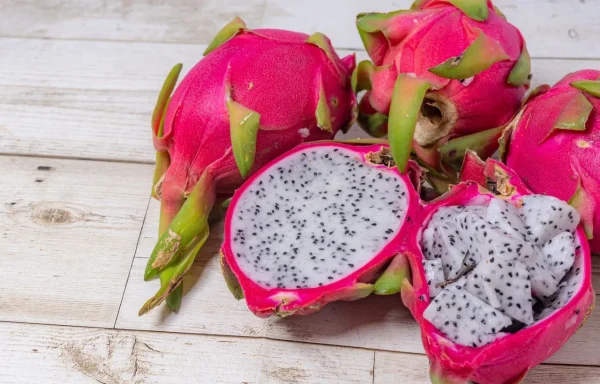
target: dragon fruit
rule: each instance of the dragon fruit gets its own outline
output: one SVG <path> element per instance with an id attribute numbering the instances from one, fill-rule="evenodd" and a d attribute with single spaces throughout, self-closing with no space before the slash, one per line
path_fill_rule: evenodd
<path id="1" fill-rule="evenodd" d="M 527 186 L 536 192 L 551 195 L 568 202 L 579 211 L 593 252 L 600 253 L 600 197 L 596 195 L 600 189 L 600 157 L 596 157 L 596 150 L 599 144 L 597 138 L 600 133 L 600 71 L 592 70 L 584 70 L 567 75 L 551 88 L 543 86 L 530 96 L 523 110 L 507 128 L 501 141 L 501 152 L 504 162 L 519 174 Z"/>
<path id="2" fill-rule="evenodd" d="M 591 262 L 589 246 L 582 226 L 577 226 L 580 217 L 566 203 L 552 197 L 532 194 L 514 173 L 500 163 L 490 159 L 485 163 L 479 162 L 481 173 L 485 172 L 486 182 L 494 181 L 498 196 L 472 180 L 453 186 L 449 192 L 423 207 L 413 225 L 419 226 L 406 241 L 402 254 L 413 273 L 404 273 L 401 293 L 403 301 L 420 324 L 424 346 L 430 361 L 430 374 L 433 383 L 497 383 L 520 382 L 531 368 L 547 359 L 561 347 L 585 321 L 593 308 L 595 296 L 591 283 Z M 430 227 L 439 228 L 450 223 L 459 228 L 454 234 L 456 248 L 467 249 L 465 260 L 470 259 L 475 262 L 464 263 L 458 273 L 440 275 L 433 272 L 431 261 L 451 262 L 456 266 L 455 255 L 442 249 L 431 249 Z M 552 237 L 544 242 L 531 237 L 533 233 Z M 536 283 L 544 288 L 536 290 Z"/>
<path id="3" fill-rule="evenodd" d="M 149 279 L 161 274 L 161 289 L 140 309 L 140 315 L 152 309 L 165 299 L 172 308 L 176 308 L 181 299 L 182 279 L 208 234 L 208 217 L 217 195 L 231 194 L 246 178 L 272 159 L 303 142 L 333 138 L 336 132 L 349 126 L 356 115 L 356 100 L 351 88 L 350 76 L 355 66 L 354 55 L 339 59 L 326 36 L 317 32 L 311 36 L 296 32 L 266 29 L 248 30 L 242 20 L 236 18 L 221 30 L 204 53 L 205 57 L 186 75 L 171 97 L 181 66 L 176 66 L 169 75 L 160 94 L 152 119 L 154 143 L 157 153 L 153 196 L 161 200 L 160 236 L 148 262 L 144 278 Z"/>
<path id="4" fill-rule="evenodd" d="M 223 272 L 230 289 L 237 298 L 245 297 L 249 309 L 258 316 L 305 314 L 317 311 L 324 305 L 334 300 L 355 300 L 387 289 L 385 280 L 372 284 L 386 266 L 388 274 L 398 278 L 394 271 L 404 271 L 406 266 L 391 262 L 396 255 L 419 205 L 419 199 L 409 176 L 398 172 L 385 145 L 354 146 L 335 142 L 303 144 L 286 153 L 256 173 L 234 194 L 226 215 L 224 241 L 221 256 Z"/>
<path id="5" fill-rule="evenodd" d="M 497 161 L 477 162 L 487 184 L 490 178 L 498 195 L 471 181 L 458 184 L 446 194 L 429 203 L 421 202 L 409 173 L 418 171 L 413 162 L 407 163 L 411 172 L 399 173 L 388 145 L 353 146 L 346 143 L 328 141 L 301 145 L 275 159 L 247 180 L 234 194 L 226 216 L 224 240 L 221 252 L 221 267 L 228 287 L 237 299 L 245 299 L 250 310 L 259 317 L 311 314 L 333 300 L 357 300 L 372 294 L 401 294 L 403 301 L 420 324 L 426 351 L 431 361 L 433 382 L 466 383 L 503 383 L 522 378 L 529 369 L 547 359 L 571 337 L 591 312 L 595 297 L 591 283 L 591 263 L 589 247 L 577 213 L 565 203 L 553 197 L 531 194 L 514 174 Z M 550 236 L 547 241 L 535 240 L 534 233 Z"/>
<path id="6" fill-rule="evenodd" d="M 495 152 L 502 129 L 516 114 L 530 82 L 530 58 L 524 41 L 518 29 L 509 23 L 490 1 L 429 0 L 415 2 L 410 10 L 385 13 L 367 13 L 357 15 L 357 27 L 372 62 L 362 61 L 353 74 L 353 86 L 356 92 L 367 90 L 359 104 L 359 124 L 374 137 L 388 134 L 394 158 L 402 171 L 412 148 L 423 165 L 429 168 L 428 179 L 437 190 L 445 193 L 449 183 L 456 182 L 456 168 L 460 167 L 466 149 L 473 149 L 482 157 L 490 156 Z"/>
<path id="7" fill-rule="evenodd" d="M 394 166 L 388 147 L 384 145 L 353 146 L 335 141 L 302 145 L 286 153 L 256 173 L 234 194 L 225 219 L 225 237 L 221 255 L 221 263 L 228 286 L 237 298 L 245 297 L 249 309 L 258 316 L 305 314 L 317 311 L 324 305 L 334 300 L 355 300 L 386 289 L 385 280 L 375 287 L 372 283 L 387 265 L 388 275 L 396 276 L 393 271 L 403 271 L 405 266 L 390 261 L 396 256 L 409 223 L 415 216 L 419 198 L 407 174 L 400 174 Z"/>

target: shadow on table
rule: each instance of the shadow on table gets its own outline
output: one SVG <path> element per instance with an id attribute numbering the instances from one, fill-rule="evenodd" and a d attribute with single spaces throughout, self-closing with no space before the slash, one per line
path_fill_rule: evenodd
<path id="1" fill-rule="evenodd" d="M 388 335 L 387 345 L 382 345 L 381 348 L 392 348 L 393 344 L 405 340 L 404 334 L 411 333 L 415 340 L 415 349 L 422 349 L 420 345 L 419 328 L 409 311 L 403 306 L 399 295 L 385 296 L 372 296 L 353 302 L 337 302 L 326 305 L 320 312 L 306 316 L 291 317 L 283 319 L 274 318 L 268 320 L 269 325 L 267 334 L 272 337 L 304 341 L 317 341 L 325 343 L 339 343 L 339 337 L 344 336 L 347 344 L 362 347 L 372 346 L 373 337 L 380 341 L 382 333 Z"/>

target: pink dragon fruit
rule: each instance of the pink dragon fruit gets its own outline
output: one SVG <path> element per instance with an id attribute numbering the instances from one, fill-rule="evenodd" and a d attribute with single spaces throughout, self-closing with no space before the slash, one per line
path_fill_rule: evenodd
<path id="1" fill-rule="evenodd" d="M 596 196 L 600 190 L 600 160 L 595 151 L 600 145 L 597 139 L 600 134 L 600 71 L 592 70 L 583 70 L 568 75 L 551 88 L 544 86 L 530 97 L 523 110 L 509 126 L 503 137 L 501 150 L 506 164 L 517 172 L 526 184 L 534 191 L 555 196 L 565 201 L 569 201 L 581 214 L 586 232 L 591 241 L 592 252 L 600 253 L 600 196 Z"/>
<path id="2" fill-rule="evenodd" d="M 493 178 L 498 196 L 472 181 L 459 184 L 445 195 L 430 203 L 421 203 L 408 174 L 399 173 L 388 146 L 381 144 L 359 147 L 337 142 L 319 142 L 299 146 L 271 162 L 246 181 L 233 197 L 225 221 L 225 236 L 221 254 L 221 265 L 227 285 L 237 299 L 245 298 L 250 311 L 261 317 L 311 314 L 333 300 L 356 300 L 371 294 L 401 294 L 404 302 L 421 325 L 423 341 L 432 365 L 432 380 L 436 383 L 503 383 L 515 381 L 555 352 L 570 338 L 590 313 L 595 297 L 591 284 L 591 264 L 589 248 L 577 211 L 557 198 L 531 194 L 513 174 L 496 161 L 474 161 L 470 173 L 480 172 Z"/>
<path id="3" fill-rule="evenodd" d="M 160 237 L 147 264 L 145 280 L 161 275 L 161 289 L 140 309 L 140 315 L 152 309 L 169 296 L 167 301 L 173 309 L 179 306 L 182 291 L 181 282 L 208 234 L 208 217 L 217 195 L 232 193 L 246 177 L 277 156 L 303 142 L 333 138 L 336 132 L 349 126 L 356 115 L 356 100 L 351 88 L 350 76 L 355 66 L 354 55 L 339 59 L 326 36 L 317 32 L 311 36 L 295 32 L 268 29 L 248 30 L 242 20 L 236 18 L 221 30 L 204 53 L 205 57 L 186 75 L 171 97 L 181 66 L 176 66 L 165 82 L 154 112 L 152 121 L 157 160 L 152 194 L 161 201 Z"/>
<path id="4" fill-rule="evenodd" d="M 370 13 L 357 15 L 357 27 L 372 62 L 362 61 L 353 74 L 353 86 L 356 92 L 367 90 L 359 105 L 358 123 L 373 136 L 388 134 L 394 158 L 402 170 L 412 148 L 424 166 L 431 168 L 427 175 L 432 185 L 442 192 L 447 190 L 448 184 L 456 181 L 456 169 L 460 166 L 466 149 L 474 150 L 483 158 L 495 153 L 502 127 L 513 118 L 530 83 L 530 58 L 523 39 L 518 29 L 508 23 L 489 0 L 428 0 L 415 2 L 410 10 L 385 13 Z"/>
<path id="5" fill-rule="evenodd" d="M 317 311 L 326 303 L 336 300 L 355 300 L 376 292 L 384 292 L 387 288 L 386 281 L 371 284 L 396 255 L 405 236 L 408 225 L 416 215 L 419 198 L 411 183 L 409 174 L 401 175 L 394 165 L 388 147 L 382 144 L 360 147 L 334 142 L 304 144 L 283 155 L 262 169 L 237 190 L 230 204 L 225 221 L 225 233 L 221 256 L 223 271 L 228 286 L 237 299 L 245 298 L 251 311 L 259 316 L 305 314 Z M 388 276 L 398 277 L 392 271 L 404 271 L 405 267 L 393 262 L 388 268 Z"/>
<path id="6" fill-rule="evenodd" d="M 499 384 L 520 382 L 531 368 L 547 359 L 561 347 L 587 319 L 594 305 L 595 294 L 591 285 L 591 262 L 589 246 L 577 212 L 563 201 L 546 195 L 532 195 L 514 173 L 491 159 L 479 169 L 493 180 L 500 195 L 496 195 L 471 181 L 459 184 L 424 208 L 415 223 L 420 225 L 416 236 L 408 239 L 404 253 L 412 270 L 412 282 L 406 277 L 401 286 L 402 300 L 420 323 L 423 343 L 430 362 L 430 374 L 433 383 L 460 383 Z"/>

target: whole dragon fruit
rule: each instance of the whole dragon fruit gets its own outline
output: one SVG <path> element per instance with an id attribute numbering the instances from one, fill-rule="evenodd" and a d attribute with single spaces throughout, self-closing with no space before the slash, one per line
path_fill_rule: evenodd
<path id="1" fill-rule="evenodd" d="M 600 147 L 598 140 L 600 136 L 600 70 L 582 70 L 568 75 L 551 88 L 543 86 L 530 98 L 523 110 L 508 128 L 503 138 L 501 150 L 506 164 L 517 172 L 526 184 L 535 192 L 552 195 L 569 202 L 580 212 L 593 252 L 600 253 L 600 176 L 600 157 L 595 153 Z"/>
<path id="2" fill-rule="evenodd" d="M 374 145 L 361 147 L 335 142 L 304 144 L 287 153 L 260 170 L 236 191 L 227 212 L 221 259 L 224 276 L 231 291 L 238 300 L 245 297 L 250 310 L 258 316 L 305 314 L 317 311 L 328 302 L 336 300 L 355 300 L 386 289 L 384 281 L 374 286 L 373 282 L 396 255 L 405 236 L 408 225 L 415 217 L 419 201 L 409 173 L 402 175 L 396 169 L 387 145 Z M 400 270 L 402 266 L 392 263 L 388 271 Z"/>
<path id="3" fill-rule="evenodd" d="M 449 183 L 456 183 L 456 168 L 460 167 L 466 149 L 474 150 L 483 158 L 495 153 L 502 127 L 515 116 L 530 82 L 530 58 L 523 39 L 517 28 L 507 22 L 502 14 L 487 0 L 428 0 L 415 2 L 410 10 L 385 13 L 367 13 L 357 15 L 357 27 L 372 62 L 362 61 L 353 74 L 353 87 L 358 92 L 367 90 L 359 104 L 359 124 L 370 134 L 378 137 L 387 133 L 392 151 L 400 169 L 404 167 L 412 149 L 425 167 L 429 168 L 427 176 L 432 185 L 440 192 L 446 191 Z"/>
<path id="4" fill-rule="evenodd" d="M 576 210 L 560 200 L 546 195 L 532 195 L 514 173 L 495 161 L 489 159 L 480 171 L 496 182 L 497 195 L 471 181 L 459 184 L 424 208 L 417 220 L 416 236 L 407 240 L 405 255 L 412 270 L 412 281 L 405 277 L 401 290 L 402 300 L 420 323 L 423 343 L 430 362 L 430 374 L 433 383 L 460 383 L 499 384 L 520 382 L 531 368 L 547 359 L 559 349 L 587 319 L 594 305 L 595 295 L 591 283 L 591 262 L 589 246 Z"/>
<path id="5" fill-rule="evenodd" d="M 595 296 L 591 284 L 591 265 L 589 248 L 576 210 L 554 197 L 530 194 L 518 179 L 497 161 L 475 162 L 469 170 L 495 179 L 498 196 L 472 181 L 459 184 L 445 195 L 430 203 L 422 203 L 412 185 L 413 162 L 408 163 L 412 172 L 400 174 L 386 144 L 359 147 L 337 142 L 319 142 L 299 146 L 274 160 L 255 174 L 235 193 L 227 212 L 221 264 L 227 285 L 237 299 L 245 298 L 249 309 L 258 316 L 308 314 L 335 300 L 356 300 L 371 294 L 392 294 L 401 292 L 403 301 L 421 325 L 424 345 L 432 364 L 432 380 L 437 383 L 505 383 L 523 377 L 529 369 L 552 355 L 577 330 L 591 310 Z"/>
<path id="6" fill-rule="evenodd" d="M 349 126 L 356 114 L 356 100 L 351 88 L 350 76 L 355 66 L 354 55 L 339 59 L 326 36 L 317 32 L 311 36 L 296 32 L 266 29 L 248 30 L 242 20 L 236 18 L 220 31 L 204 53 L 205 57 L 191 69 L 171 97 L 181 66 L 176 66 L 166 80 L 158 100 L 152 119 L 154 142 L 157 153 L 153 195 L 161 201 L 160 236 L 148 262 L 144 276 L 146 280 L 161 274 L 161 289 L 140 309 L 140 315 L 152 309 L 169 296 L 168 305 L 175 309 L 180 304 L 183 278 L 208 235 L 208 217 L 217 195 L 232 193 L 246 177 L 277 156 L 303 142 L 333 138 L 336 132 Z"/>

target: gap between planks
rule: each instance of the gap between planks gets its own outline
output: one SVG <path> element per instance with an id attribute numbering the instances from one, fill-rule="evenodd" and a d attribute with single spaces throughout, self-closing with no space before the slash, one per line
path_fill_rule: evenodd
<path id="1" fill-rule="evenodd" d="M 142 226 L 140 226 L 138 237 L 134 253 L 134 257 L 132 258 L 128 274 L 127 279 L 124 286 L 119 305 L 115 318 L 113 325 L 113 328 L 116 328 L 117 321 L 125 295 L 128 283 L 131 276 L 131 272 L 135 261 L 135 255 L 139 246 L 140 241 L 143 229 L 149 209 L 151 200 L 152 200 L 151 194 L 148 198 L 148 202 L 146 207 L 146 211 L 142 222 Z"/>
<path id="2" fill-rule="evenodd" d="M 31 383 L 48 382 L 80 383 L 94 380 L 106 384 L 199 382 L 256 383 L 303 383 L 328 382 L 387 384 L 402 382 L 424 384 L 429 383 L 427 356 L 395 352 L 368 351 L 349 347 L 324 346 L 272 340 L 255 340 L 197 335 L 171 335 L 140 331 L 128 331 L 44 325 L 0 324 L 0 339 L 4 346 L 0 350 L 0 377 L 3 383 Z M 596 367 L 543 364 L 531 370 L 525 382 L 532 384 L 546 384 L 549 378 L 557 379 L 550 382 L 600 383 L 600 369 Z"/>
<path id="3" fill-rule="evenodd" d="M 375 353 L 386 353 L 407 355 L 416 356 L 427 356 L 423 353 L 406 351 L 402 351 L 347 345 L 340 345 L 299 340 L 288 340 L 264 336 L 232 335 L 204 333 L 197 333 L 170 331 L 129 328 L 101 327 L 92 327 L 80 325 L 69 325 L 46 323 L 18 321 L 4 321 L 0 320 L 0 328 L 2 324 L 11 325 L 36 326 L 43 326 L 63 328 L 70 328 L 84 330 L 93 330 L 120 331 L 136 333 L 142 333 L 162 335 L 169 334 L 180 336 L 190 336 L 239 339 L 261 340 L 292 343 L 303 344 L 311 346 L 334 347 L 368 351 Z M 541 364 L 562 367 L 600 367 L 600 365 L 592 364 L 578 364 L 548 363 L 545 362 Z M 375 357 L 373 360 L 373 366 L 375 366 Z"/>

